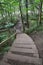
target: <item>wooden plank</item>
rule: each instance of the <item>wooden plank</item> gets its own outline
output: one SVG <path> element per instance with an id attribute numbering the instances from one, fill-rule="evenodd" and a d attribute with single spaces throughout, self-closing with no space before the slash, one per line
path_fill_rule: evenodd
<path id="1" fill-rule="evenodd" d="M 22 44 L 18 45 L 20 44 L 14 44 L 16 45 L 12 45 L 12 47 L 19 48 L 25 48 L 30 49 L 28 48 L 33 49 L 31 48 L 36 49 L 36 46 L 34 45 L 20 45 Z"/>
<path id="2" fill-rule="evenodd" d="M 38 53 L 37 49 L 31 49 L 19 48 L 15 48 L 13 47 L 9 50 L 11 51 L 15 52 L 13 51 L 19 52 L 30 53 Z"/>
<path id="3" fill-rule="evenodd" d="M 15 61 L 23 62 L 28 63 L 33 63 L 37 65 L 42 65 L 42 60 L 38 58 L 26 56 L 19 55 L 13 54 L 10 52 L 7 54 L 7 59 Z"/>
<path id="4" fill-rule="evenodd" d="M 16 43 L 23 43 L 34 44 L 33 40 L 32 42 L 29 38 L 27 39 L 23 38 L 19 39 L 20 38 L 16 39 Z"/>
<path id="5" fill-rule="evenodd" d="M 33 39 L 32 41 L 31 37 L 24 33 L 20 34 L 17 35 L 16 44 L 18 42 L 19 43 L 23 43 L 21 42 L 26 43 L 33 43 L 34 45 Z"/>

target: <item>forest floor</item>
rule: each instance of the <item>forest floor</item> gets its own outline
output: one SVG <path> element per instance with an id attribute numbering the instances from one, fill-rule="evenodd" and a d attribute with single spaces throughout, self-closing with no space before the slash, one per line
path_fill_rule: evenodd
<path id="1" fill-rule="evenodd" d="M 30 34 L 30 35 L 33 40 L 34 41 L 39 53 L 40 58 L 42 58 L 42 65 L 43 65 L 43 31 L 37 31 L 39 32 L 36 31 Z"/>

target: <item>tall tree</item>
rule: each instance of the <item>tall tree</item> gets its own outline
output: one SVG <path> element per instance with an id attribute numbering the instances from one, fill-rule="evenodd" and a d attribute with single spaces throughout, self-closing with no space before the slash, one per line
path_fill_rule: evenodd
<path id="1" fill-rule="evenodd" d="M 39 15 L 39 24 L 41 24 L 41 20 L 42 10 L 42 5 L 43 1 L 41 0 L 35 0 L 36 4 L 36 8 L 38 9 Z"/>
<path id="2" fill-rule="evenodd" d="M 19 0 L 19 7 L 21 15 L 22 22 L 23 26 L 23 33 L 25 30 L 25 26 L 24 25 L 22 13 L 21 6 L 21 0 Z"/>
<path id="3" fill-rule="evenodd" d="M 42 10 L 42 0 L 40 0 L 39 11 L 39 24 L 41 24 L 41 20 Z"/>
<path id="4" fill-rule="evenodd" d="M 27 21 L 27 27 L 29 28 L 28 16 L 28 0 L 26 0 L 26 15 L 27 19 L 26 17 Z"/>

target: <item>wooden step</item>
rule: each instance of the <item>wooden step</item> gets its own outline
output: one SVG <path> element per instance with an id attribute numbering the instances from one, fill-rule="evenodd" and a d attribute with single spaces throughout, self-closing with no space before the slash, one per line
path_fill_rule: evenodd
<path id="1" fill-rule="evenodd" d="M 28 49 L 32 49 L 37 50 L 37 52 L 39 52 L 38 51 L 36 47 L 35 45 L 16 45 L 11 47 L 17 48 Z M 37 53 L 35 53 L 32 55 L 35 57 L 39 57 L 39 54 Z M 31 55 L 29 52 L 28 56 L 30 54 Z"/>
<path id="2" fill-rule="evenodd" d="M 15 46 L 22 45 L 20 46 L 25 45 L 29 45 L 27 46 L 32 45 L 36 45 L 34 43 L 26 42 L 17 42 L 16 39 L 12 46 Z"/>
<path id="3" fill-rule="evenodd" d="M 35 45 L 20 45 L 22 44 L 18 45 L 20 44 L 17 45 L 11 46 L 17 48 L 21 48 L 32 49 L 37 49 Z"/>
<path id="4" fill-rule="evenodd" d="M 13 63 L 13 61 L 17 61 L 16 64 L 18 62 L 29 63 L 37 65 L 42 65 L 42 60 L 41 59 L 32 57 L 19 55 L 14 54 L 13 55 L 10 51 L 7 55 L 8 62 L 10 60 L 12 60 Z"/>
<path id="5" fill-rule="evenodd" d="M 16 39 L 16 43 L 23 43 L 34 44 L 33 39 L 32 41 L 31 36 L 30 38 L 27 34 L 23 33 L 24 34 L 18 34 Z"/>
<path id="6" fill-rule="evenodd" d="M 20 38 L 22 39 L 16 39 L 16 43 L 25 43 L 23 44 L 27 43 L 30 44 L 34 44 L 34 42 L 29 40 L 30 39 L 26 39 Z"/>
<path id="7" fill-rule="evenodd" d="M 20 52 L 29 53 L 38 53 L 37 49 L 31 49 L 19 48 L 15 48 L 13 47 L 9 50 L 12 51 Z"/>
<path id="8" fill-rule="evenodd" d="M 20 55 L 26 56 L 35 57 L 39 58 L 39 54 L 32 53 L 28 53 L 20 52 L 12 51 L 11 53 L 15 54 Z"/>

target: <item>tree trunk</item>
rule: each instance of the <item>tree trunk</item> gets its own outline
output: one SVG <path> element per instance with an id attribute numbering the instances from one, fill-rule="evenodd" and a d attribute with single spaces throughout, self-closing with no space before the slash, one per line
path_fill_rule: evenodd
<path id="1" fill-rule="evenodd" d="M 28 16 L 28 0 L 26 0 L 26 15 L 27 27 L 29 28 Z"/>
<path id="2" fill-rule="evenodd" d="M 14 16 L 15 14 L 15 5 L 14 7 Z"/>
<path id="3" fill-rule="evenodd" d="M 40 5 L 39 16 L 39 24 L 41 24 L 41 20 L 42 10 L 42 1 L 40 1 Z"/>
<path id="4" fill-rule="evenodd" d="M 21 0 L 19 0 L 19 7 L 21 16 L 23 27 L 23 33 L 25 30 L 25 26 L 24 25 L 22 13 L 21 6 Z"/>

